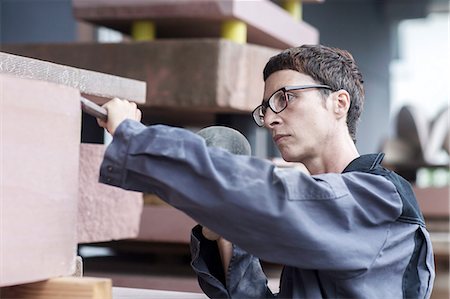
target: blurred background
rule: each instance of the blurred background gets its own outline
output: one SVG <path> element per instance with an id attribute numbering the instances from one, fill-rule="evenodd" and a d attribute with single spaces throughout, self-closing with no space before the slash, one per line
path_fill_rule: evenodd
<path id="1" fill-rule="evenodd" d="M 250 103 L 258 103 L 262 94 L 262 69 L 267 58 L 285 48 L 314 42 L 345 49 L 352 53 L 363 75 L 366 92 L 365 110 L 359 128 L 357 145 L 360 153 L 386 152 L 385 165 L 397 171 L 413 183 L 433 238 L 438 273 L 433 298 L 449 298 L 449 129 L 450 65 L 449 0 L 328 0 L 322 1 L 216 0 L 218 6 L 203 5 L 209 1 L 95 0 L 0 0 L 0 51 L 146 81 L 148 98 L 143 107 L 145 124 L 163 123 L 197 130 L 205 126 L 219 124 L 236 128 L 245 134 L 251 143 L 254 156 L 275 160 L 279 155 L 267 134 L 252 124 Z M 193 224 L 176 213 L 165 219 L 156 218 L 161 209 L 170 209 L 153 195 L 145 194 L 141 224 L 141 231 L 136 239 L 80 244 L 79 253 L 84 259 L 85 275 L 113 277 L 113 285 L 186 291 L 200 291 L 189 265 L 188 225 Z M 90 116 L 83 115 L 82 143 L 107 143 L 109 139 Z M 206 81 L 207 77 L 196 74 L 211 66 L 210 59 L 216 57 L 225 64 L 234 64 L 227 68 L 219 64 L 212 65 L 230 86 L 196 84 L 195 80 Z M 211 43 L 221 49 L 240 46 L 239 50 L 258 53 L 254 59 L 236 60 L 221 57 L 218 50 L 208 50 Z M 279 267 L 265 262 L 265 267 L 275 290 Z M 232 20 L 229 25 L 240 29 L 233 35 L 223 27 L 225 20 Z M 237 70 L 244 70 L 242 82 L 229 79 Z M 150 226 L 165 226 L 164 236 L 154 231 L 145 231 Z M 168 49 L 174 44 L 173 57 L 161 57 L 163 49 Z M 231 102 L 225 109 L 220 104 L 223 98 Z M 169 87 L 159 82 L 166 79 L 171 82 Z M 235 7 L 227 11 L 227 3 L 234 3 Z M 166 75 L 153 69 L 169 70 Z M 253 91 L 241 97 L 244 89 Z M 202 100 L 206 92 L 210 98 Z M 168 93 L 169 88 L 177 92 Z"/>

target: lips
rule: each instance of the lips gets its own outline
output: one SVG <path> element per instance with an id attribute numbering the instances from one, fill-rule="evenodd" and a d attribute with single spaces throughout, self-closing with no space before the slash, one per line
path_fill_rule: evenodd
<path id="1" fill-rule="evenodd" d="M 283 134 L 277 134 L 273 136 L 273 140 L 276 144 L 277 143 L 282 139 L 288 136 L 289 135 Z"/>

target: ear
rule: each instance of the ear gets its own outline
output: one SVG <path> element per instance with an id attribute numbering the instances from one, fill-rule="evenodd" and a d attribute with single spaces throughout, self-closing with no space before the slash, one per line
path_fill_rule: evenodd
<path id="1" fill-rule="evenodd" d="M 349 93 L 345 90 L 342 89 L 335 92 L 334 91 L 333 102 L 333 106 L 334 112 L 338 119 L 346 116 L 348 111 L 350 107 L 350 97 Z"/>

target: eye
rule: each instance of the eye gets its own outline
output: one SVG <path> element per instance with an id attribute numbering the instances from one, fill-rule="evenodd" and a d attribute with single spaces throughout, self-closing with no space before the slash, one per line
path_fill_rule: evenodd
<path id="1" fill-rule="evenodd" d="M 266 112 L 269 105 L 267 100 L 266 102 L 263 102 L 259 110 L 259 114 L 263 117 Z"/>
<path id="2" fill-rule="evenodd" d="M 271 101 L 271 106 L 275 112 L 278 112 L 282 110 L 286 105 L 286 104 L 283 91 L 280 91 L 278 92 L 272 96 Z"/>
<path id="3" fill-rule="evenodd" d="M 292 93 L 286 93 L 287 100 L 290 102 L 292 100 L 296 98 L 296 95 Z"/>
<path id="4" fill-rule="evenodd" d="M 264 118 L 264 116 L 266 112 L 267 108 L 265 107 L 261 107 L 259 110 L 258 114 L 260 118 Z"/>

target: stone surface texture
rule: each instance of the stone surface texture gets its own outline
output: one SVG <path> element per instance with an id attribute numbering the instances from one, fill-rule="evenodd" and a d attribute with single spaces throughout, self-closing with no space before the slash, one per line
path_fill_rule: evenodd
<path id="1" fill-rule="evenodd" d="M 99 183 L 98 179 L 100 166 L 105 149 L 105 145 L 95 144 L 86 144 L 82 143 L 80 147 L 80 169 L 78 217 L 78 243 L 85 243 L 109 241 L 114 240 L 132 238 L 136 237 L 138 233 L 143 204 L 142 193 L 129 191 Z"/>
<path id="2" fill-rule="evenodd" d="M 432 187 L 424 188 L 414 187 L 414 193 L 415 193 L 422 212 L 425 218 L 432 218 L 449 219 L 450 213 L 450 190 L 448 186 L 444 186 L 442 187 Z"/>
<path id="3" fill-rule="evenodd" d="M 65 86 L 0 74 L 0 117 L 1 121 L 0 140 L 0 239 L 0 287 L 43 280 L 51 277 L 73 274 L 75 267 L 77 241 L 76 228 L 77 214 L 79 152 L 81 115 L 78 90 Z"/>
<path id="4" fill-rule="evenodd" d="M 145 205 L 143 210 L 139 233 L 137 239 L 143 241 L 177 243 L 189 243 L 191 230 L 197 223 L 191 218 L 182 212 L 170 206 L 162 205 Z"/>
<path id="5" fill-rule="evenodd" d="M 82 95 L 89 98 L 98 104 L 102 104 L 114 97 L 118 97 L 139 103 L 145 102 L 146 86 L 144 82 L 91 71 L 34 59 L 0 52 L 0 73 L 10 74 L 19 77 L 51 82 L 72 87 L 78 89 Z M 74 54 L 73 59 L 79 59 L 79 54 Z"/>
<path id="6" fill-rule="evenodd" d="M 152 42 L 134 42 L 114 44 L 99 44 L 47 45 L 7 45 L 1 46 L 2 51 L 28 56 L 86 69 L 93 70 L 144 81 L 148 83 L 146 102 L 140 107 L 149 108 L 178 109 L 216 113 L 222 112 L 245 113 L 251 112 L 262 100 L 264 82 L 262 78 L 262 71 L 269 58 L 280 51 L 276 49 L 248 44 L 244 45 L 220 39 L 179 39 L 177 40 L 156 40 Z"/>

